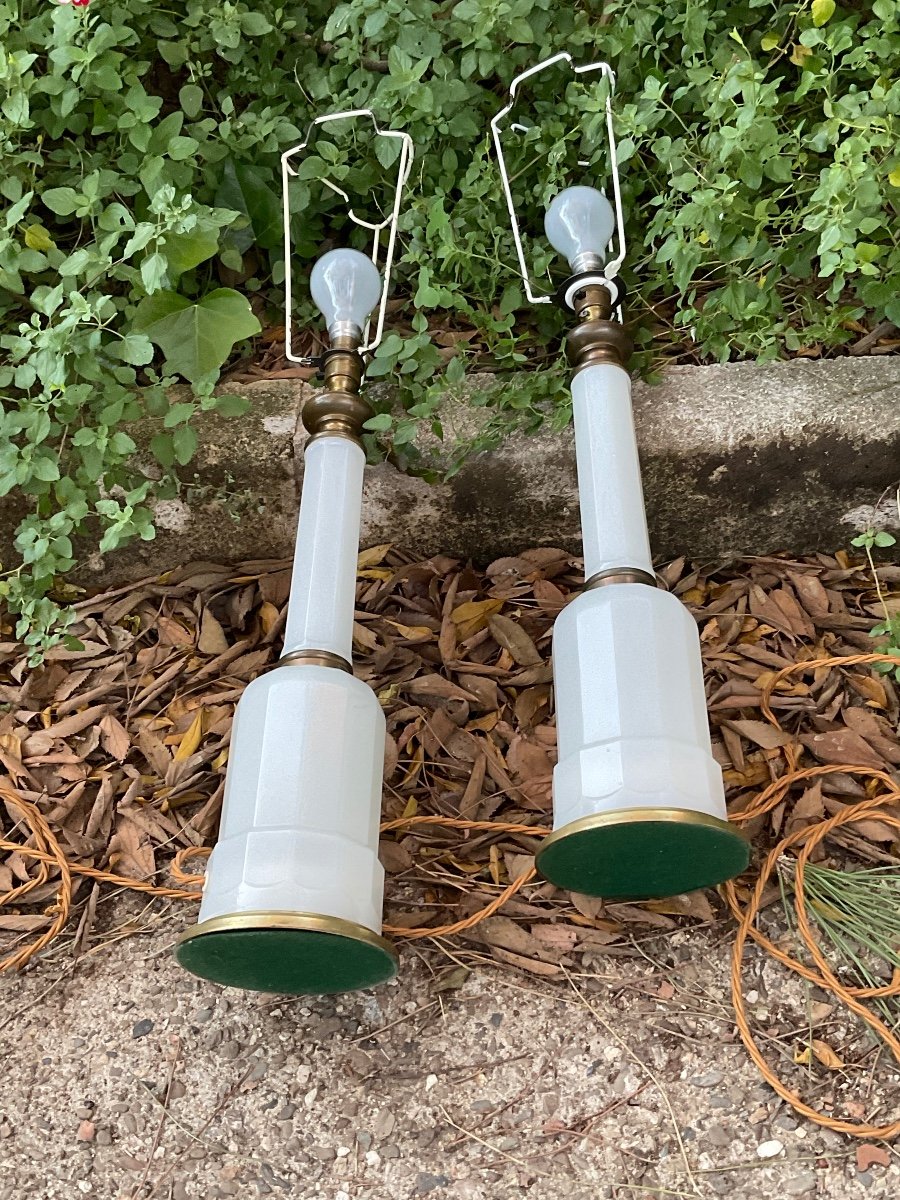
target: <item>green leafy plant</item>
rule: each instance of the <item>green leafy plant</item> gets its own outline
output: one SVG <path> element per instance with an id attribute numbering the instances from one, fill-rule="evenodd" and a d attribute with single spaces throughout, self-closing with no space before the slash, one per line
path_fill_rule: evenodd
<path id="1" fill-rule="evenodd" d="M 15 533 L 16 561 L 3 563 L 6 601 L 45 648 L 67 596 L 55 583 L 83 553 L 153 536 L 153 503 L 174 493 L 196 446 L 195 413 L 235 402 L 214 396 L 219 369 L 248 351 L 261 324 L 281 325 L 283 296 L 279 155 L 301 140 L 314 114 L 371 105 L 381 119 L 411 132 L 417 154 L 401 228 L 392 327 L 369 373 L 395 386 L 369 431 L 397 460 L 414 464 L 413 435 L 422 422 L 439 433 L 441 398 L 469 369 L 490 369 L 500 382 L 478 396 L 491 410 L 476 449 L 509 429 L 569 418 L 556 350 L 565 319 L 551 307 L 524 307 L 487 128 L 514 74 L 560 48 L 582 61 L 606 57 L 617 69 L 616 113 L 629 241 L 626 287 L 642 367 L 674 356 L 699 361 L 831 352 L 858 334 L 864 318 L 900 320 L 899 12 L 894 0 L 834 3 L 829 0 L 574 0 L 255 0 L 186 0 L 175 9 L 152 0 L 107 0 L 79 8 L 36 0 L 0 0 L 0 348 L 0 493 L 16 492 L 26 511 Z M 564 182 L 604 175 L 602 96 L 550 71 L 523 94 L 525 133 L 511 149 L 516 196 L 527 228 L 539 235 L 545 203 Z M 316 139 L 291 186 L 298 264 L 335 243 L 360 243 L 326 177 L 378 212 L 395 167 L 395 143 L 337 135 Z M 527 242 L 535 274 L 552 291 L 562 271 L 538 235 Z M 154 471 L 136 457 L 133 424 L 151 422 Z M 168 396 L 179 376 L 191 383 L 190 399 Z M 314 319 L 302 298 L 293 316 L 301 329 Z M 535 381 L 523 387 L 517 373 L 531 367 Z"/>

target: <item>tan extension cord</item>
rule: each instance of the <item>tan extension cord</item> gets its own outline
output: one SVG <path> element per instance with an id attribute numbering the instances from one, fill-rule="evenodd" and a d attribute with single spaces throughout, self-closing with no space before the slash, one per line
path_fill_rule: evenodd
<path id="1" fill-rule="evenodd" d="M 836 978 L 817 943 L 807 913 L 804 888 L 805 867 L 811 853 L 834 829 L 876 816 L 879 820 L 900 830 L 900 790 L 885 771 L 849 764 L 798 768 L 796 747 L 782 747 L 788 771 L 763 790 L 745 810 L 730 817 L 740 825 L 769 812 L 785 799 L 794 783 L 838 772 L 879 781 L 884 790 L 861 801 L 844 806 L 836 815 L 801 829 L 781 839 L 761 864 L 755 887 L 745 904 L 732 881 L 723 886 L 724 896 L 738 924 L 732 953 L 731 986 L 737 1027 L 744 1045 L 766 1082 L 799 1113 L 823 1127 L 858 1138 L 891 1140 L 900 1134 L 900 1118 L 882 1126 L 834 1119 L 811 1107 L 782 1081 L 761 1052 L 751 1029 L 743 993 L 742 968 L 748 938 L 752 939 L 778 962 L 839 999 L 881 1038 L 900 1065 L 900 1038 L 864 1004 L 866 1000 L 900 996 L 900 972 L 895 972 L 890 984 L 877 988 L 846 987 Z M 139 881 L 68 860 L 43 815 L 12 788 L 0 784 L 0 796 L 21 812 L 31 832 L 33 847 L 0 838 L 0 850 L 33 858 L 39 865 L 35 877 L 0 896 L 0 909 L 23 901 L 30 891 L 48 882 L 51 866 L 59 868 L 60 877 L 51 926 L 34 940 L 0 961 L 0 971 L 21 969 L 61 933 L 71 913 L 73 876 L 79 875 L 122 888 L 160 897 L 199 901 L 203 876 L 184 872 L 184 863 L 190 858 L 210 855 L 210 847 L 186 848 L 177 852 L 171 867 L 172 876 L 186 887 L 172 888 Z M 783 853 L 798 846 L 794 884 L 798 929 L 817 969 L 808 966 L 784 952 L 754 926 L 766 887 Z M 383 932 L 407 939 L 448 936 L 471 928 L 495 913 L 537 874 L 532 867 L 502 890 L 488 905 L 465 919 L 440 926 L 409 928 L 385 926 Z M 761 711 L 776 730 L 781 728 L 768 703 L 772 692 L 785 677 L 805 671 L 877 663 L 900 664 L 900 657 L 882 654 L 863 654 L 837 658 L 822 658 L 793 664 L 775 674 L 762 690 Z M 550 828 L 497 821 L 475 821 L 451 817 L 420 815 L 383 822 L 382 831 L 432 824 L 468 830 L 548 836 Z"/>

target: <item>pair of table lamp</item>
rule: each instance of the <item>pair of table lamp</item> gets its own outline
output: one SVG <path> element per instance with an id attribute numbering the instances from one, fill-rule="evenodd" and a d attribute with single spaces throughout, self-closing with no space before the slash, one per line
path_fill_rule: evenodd
<path id="1" fill-rule="evenodd" d="M 276 669 L 250 683 L 239 702 L 234 723 L 219 838 L 208 865 L 198 923 L 181 937 L 176 953 L 184 968 L 222 984 L 271 992 L 322 994 L 372 986 L 396 974 L 396 950 L 381 934 L 384 873 L 377 856 L 386 722 L 377 698 L 351 671 L 351 646 L 363 479 L 362 428 L 373 412 L 361 392 L 365 359 L 382 335 L 401 196 L 412 161 L 412 144 L 404 132 L 379 129 L 370 110 L 320 117 L 313 125 L 350 118 L 372 120 L 377 135 L 401 139 L 395 199 L 383 223 L 351 219 L 375 233 L 373 259 L 354 249 L 332 249 L 313 265 L 309 289 L 324 317 L 331 345 L 321 363 L 326 386 L 302 410 L 308 439 L 283 653 Z M 546 209 L 545 235 L 571 273 L 554 298 L 578 320 L 568 337 L 586 583 L 556 620 L 552 645 L 559 759 L 553 775 L 553 829 L 535 856 L 538 873 L 561 888 L 613 900 L 670 896 L 725 881 L 748 865 L 748 841 L 727 819 L 721 770 L 711 755 L 698 634 L 693 619 L 676 597 L 657 586 L 650 553 L 634 427 L 618 274 L 625 242 L 608 87 L 606 105 L 613 201 L 595 187 L 569 186 Z M 534 304 L 555 299 L 531 286 L 501 140 L 510 123 L 520 84 L 535 73 L 560 63 L 613 80 L 607 64 L 576 65 L 563 53 L 518 76 L 492 128 L 526 294 Z M 310 138 L 283 156 L 288 358 L 307 363 L 291 349 L 289 181 Z M 388 237 L 381 271 L 377 264 L 381 235 Z M 372 337 L 369 318 L 380 307 Z"/>

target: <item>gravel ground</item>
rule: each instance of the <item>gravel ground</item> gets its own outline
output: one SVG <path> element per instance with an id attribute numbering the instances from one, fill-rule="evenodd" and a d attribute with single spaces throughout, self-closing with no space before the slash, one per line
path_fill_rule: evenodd
<path id="1" fill-rule="evenodd" d="M 373 992 L 330 999 L 284 999 L 218 988 L 182 973 L 169 952 L 189 910 L 119 898 L 103 918 L 107 930 L 76 963 L 63 940 L 22 977 L 5 977 L 0 1047 L 7 1070 L 0 1112 L 0 1200 L 86 1196 L 101 1200 L 287 1197 L 344 1200 L 425 1196 L 474 1200 L 700 1197 L 882 1197 L 900 1191 L 900 1155 L 892 1151 L 890 1165 L 858 1170 L 856 1143 L 797 1119 L 759 1079 L 734 1031 L 727 991 L 729 928 L 726 922 L 636 940 L 624 955 L 598 954 L 582 973 L 560 985 L 489 962 L 468 971 L 433 950 L 404 949 L 400 979 Z M 793 1054 L 817 997 L 767 964 L 748 983 L 752 1005 L 771 1046 Z M 883 1110 L 897 1094 L 897 1074 L 881 1063 L 869 1097 L 869 1110 Z M 859 1076 L 821 1073 L 809 1083 L 814 1095 L 859 1083 Z"/>

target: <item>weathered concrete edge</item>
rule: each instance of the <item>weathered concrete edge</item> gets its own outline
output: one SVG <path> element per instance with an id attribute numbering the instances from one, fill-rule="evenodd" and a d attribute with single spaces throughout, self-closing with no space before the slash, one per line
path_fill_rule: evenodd
<path id="1" fill-rule="evenodd" d="M 669 368 L 660 384 L 635 383 L 635 411 L 652 545 L 660 560 L 681 554 L 715 560 L 783 550 L 800 553 L 838 548 L 870 521 L 888 528 L 899 524 L 892 491 L 900 478 L 900 358 L 870 358 Z M 181 499 L 157 507 L 157 539 L 91 561 L 80 573 L 81 582 L 109 582 L 167 569 L 193 559 L 240 559 L 288 556 L 292 550 L 304 439 L 298 416 L 308 389 L 295 381 L 266 381 L 225 387 L 252 400 L 251 414 L 235 421 L 206 414 L 198 423 L 202 448 L 190 470 L 196 481 Z M 472 456 L 448 483 L 430 484 L 384 463 L 366 469 L 361 544 L 393 542 L 425 557 L 441 551 L 484 562 L 527 546 L 546 544 L 577 550 L 580 540 L 573 440 L 570 431 L 510 436 L 495 450 Z M 450 400 L 441 414 L 446 443 L 471 440 L 486 418 L 486 411 Z M 443 457 L 441 446 L 426 437 L 420 445 L 437 466 Z"/>

